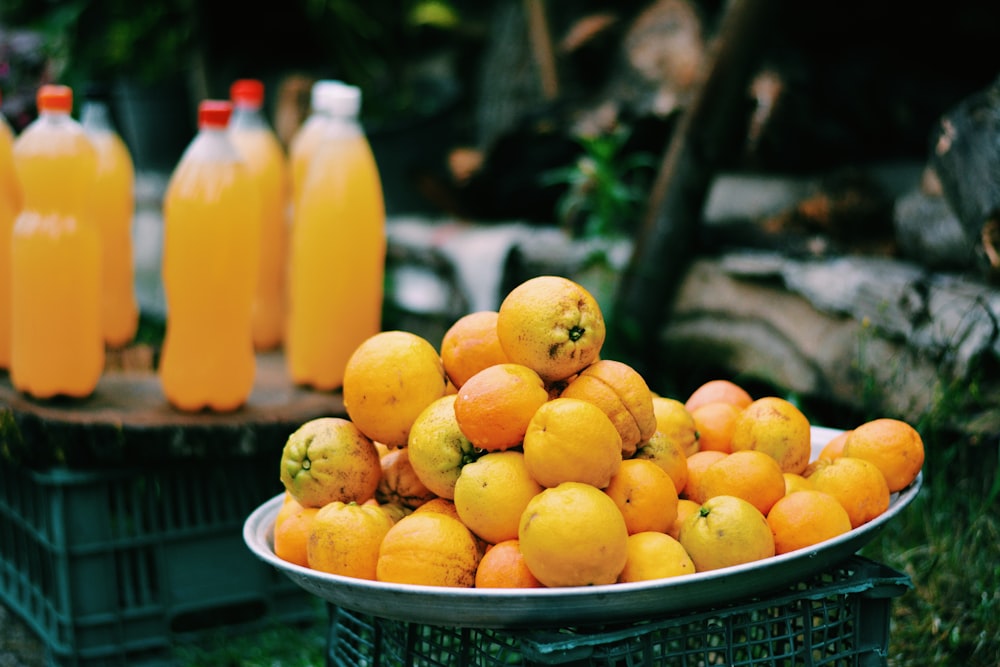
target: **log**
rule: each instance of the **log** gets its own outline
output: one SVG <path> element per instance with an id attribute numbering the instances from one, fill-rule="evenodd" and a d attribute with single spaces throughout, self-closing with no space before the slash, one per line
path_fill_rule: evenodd
<path id="1" fill-rule="evenodd" d="M 155 373 L 113 370 L 105 372 L 90 398 L 38 401 L 15 390 L 6 374 L 0 377 L 0 456 L 18 464 L 34 467 L 65 465 L 77 468 L 98 466 L 143 465 L 169 460 L 222 461 L 239 456 L 273 455 L 276 461 L 288 436 L 305 421 L 322 416 L 345 416 L 341 394 L 316 392 L 291 385 L 280 352 L 258 354 L 256 383 L 246 405 L 232 413 L 184 412 L 173 409 L 165 399 Z"/>

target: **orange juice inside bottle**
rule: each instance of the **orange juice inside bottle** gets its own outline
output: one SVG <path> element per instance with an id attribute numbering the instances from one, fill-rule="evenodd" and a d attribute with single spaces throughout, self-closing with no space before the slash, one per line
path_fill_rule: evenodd
<path id="1" fill-rule="evenodd" d="M 88 198 L 92 190 L 96 171 L 96 154 L 80 125 L 71 118 L 72 92 L 68 87 L 44 85 L 37 94 L 39 117 L 22 132 L 14 143 L 14 161 L 25 196 L 22 210 L 15 222 L 12 238 L 12 294 L 11 383 L 19 390 L 41 399 L 60 395 L 85 398 L 95 390 L 104 366 L 104 346 L 101 323 L 101 256 L 100 233 L 90 216 Z"/>
<path id="2" fill-rule="evenodd" d="M 277 136 L 266 122 L 261 111 L 264 98 L 264 86 L 257 80 L 245 79 L 234 82 L 231 88 L 231 98 L 234 108 L 229 125 L 230 137 L 244 159 L 259 195 L 262 221 L 261 238 L 260 271 L 253 313 L 253 338 L 255 349 L 263 351 L 278 348 L 283 340 L 285 321 L 286 279 L 288 235 L 288 193 L 289 187 L 285 154 Z"/>
<path id="3" fill-rule="evenodd" d="M 11 354 L 11 240 L 14 222 L 21 209 L 22 203 L 21 187 L 15 169 L 13 158 L 13 132 L 1 114 L 0 117 L 0 369 L 9 369 Z"/>
<path id="4" fill-rule="evenodd" d="M 139 312 L 135 291 L 132 239 L 132 226 L 134 211 L 134 166 L 127 147 L 111 125 L 108 109 L 103 101 L 89 100 L 84 103 L 81 115 L 81 123 L 97 152 L 97 177 L 91 200 L 93 218 L 101 231 L 103 255 L 103 294 L 102 317 L 104 341 L 110 348 L 121 347 L 132 341 L 138 328 Z"/>
<path id="5" fill-rule="evenodd" d="M 293 382 L 320 390 L 332 390 L 341 386 L 346 363 L 357 345 L 380 330 L 383 295 L 385 249 L 385 213 L 381 184 L 375 160 L 357 118 L 361 92 L 357 88 L 346 86 L 336 109 L 340 115 L 328 128 L 310 165 L 294 212 L 289 279 L 289 322 L 285 345 L 287 366 Z"/>
<path id="6" fill-rule="evenodd" d="M 322 140 L 328 126 L 334 119 L 333 115 L 345 90 L 352 88 L 337 80 L 322 80 L 314 83 L 311 92 L 311 112 L 291 141 L 289 147 L 289 167 L 293 202 L 297 201 L 305 180 L 308 168 Z"/>
<path id="7" fill-rule="evenodd" d="M 183 154 L 170 179 L 164 199 L 164 234 L 161 272 L 167 307 L 166 331 L 158 370 L 164 395 L 173 406 L 184 411 L 212 410 L 222 412 L 235 410 L 245 403 L 253 388 L 256 366 L 251 329 L 252 309 L 256 291 L 260 245 L 260 220 L 258 196 L 239 154 L 228 137 L 226 128 L 233 108 L 228 101 L 204 100 L 199 106 L 199 132 Z"/>

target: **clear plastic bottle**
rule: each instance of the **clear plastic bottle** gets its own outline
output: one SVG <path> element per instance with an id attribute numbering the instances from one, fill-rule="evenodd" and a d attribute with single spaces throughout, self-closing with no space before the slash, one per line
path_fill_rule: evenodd
<path id="1" fill-rule="evenodd" d="M 252 391 L 256 369 L 251 329 L 252 311 L 256 290 L 260 249 L 260 214 L 257 193 L 245 165 L 226 130 L 233 109 L 229 101 L 205 100 L 199 105 L 198 132 L 181 157 L 169 181 L 164 200 L 164 224 L 162 276 L 167 308 L 166 330 L 158 373 L 166 399 L 176 408 L 185 411 L 210 410 L 220 412 L 234 411 L 244 404 Z"/>
<path id="2" fill-rule="evenodd" d="M 350 91 L 353 87 L 340 81 L 332 80 L 321 80 L 314 83 L 311 90 L 310 113 L 291 141 L 288 148 L 293 203 L 297 201 L 305 180 L 307 169 L 321 142 L 326 128 L 334 119 L 338 106 L 342 104 L 341 99 L 346 95 L 353 95 Z"/>
<path id="3" fill-rule="evenodd" d="M 91 199 L 93 219 L 100 229 L 102 237 L 102 263 L 103 299 L 102 312 L 103 334 L 106 345 L 112 348 L 122 347 L 134 339 L 138 327 L 139 310 L 135 292 L 132 238 L 132 226 L 135 208 L 134 189 L 135 176 L 132 158 L 124 142 L 113 127 L 107 103 L 101 92 L 94 90 L 87 93 L 81 111 L 81 123 L 97 152 L 97 177 Z"/>
<path id="4" fill-rule="evenodd" d="M 0 114 L 0 369 L 9 369 L 11 353 L 11 240 L 14 221 L 21 210 L 22 202 L 21 188 L 14 165 L 13 156 L 13 148 L 14 136 L 11 128 L 4 117 Z"/>
<path id="5" fill-rule="evenodd" d="M 74 94 L 67 86 L 43 85 L 36 94 L 39 117 L 23 130 L 14 142 L 14 162 L 23 189 L 24 205 L 14 224 L 12 239 L 12 335 L 11 382 L 17 389 L 40 399 L 57 396 L 86 397 L 94 391 L 104 368 L 105 352 L 101 322 L 101 253 L 100 232 L 90 216 L 89 198 L 95 181 L 97 154 L 79 123 L 70 116 Z"/>
<path id="6" fill-rule="evenodd" d="M 280 142 L 262 113 L 264 86 L 259 80 L 243 79 L 232 83 L 230 94 L 234 109 L 229 125 L 230 137 L 245 160 L 259 193 L 262 219 L 260 271 L 253 313 L 253 339 L 256 350 L 263 351 L 277 348 L 282 344 L 285 323 L 286 279 L 289 218 L 288 208 L 290 187 L 285 154 Z"/>
<path id="7" fill-rule="evenodd" d="M 294 383 L 320 390 L 332 390 L 341 386 L 345 364 L 356 346 L 381 329 L 385 258 L 385 207 L 377 165 L 358 118 L 361 99 L 359 88 L 342 85 L 326 100 L 331 117 L 316 146 L 317 151 L 309 163 L 294 212 L 289 273 L 289 315 L 285 346 L 287 367 Z"/>

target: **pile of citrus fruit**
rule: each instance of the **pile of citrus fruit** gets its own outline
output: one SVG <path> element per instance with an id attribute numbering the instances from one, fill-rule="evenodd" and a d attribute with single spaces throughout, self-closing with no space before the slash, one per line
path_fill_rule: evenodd
<path id="1" fill-rule="evenodd" d="M 274 549 L 282 559 L 324 572 L 392 583 L 463 587 L 555 587 L 606 584 L 672 577 L 751 562 L 819 544 L 874 519 L 889 508 L 890 494 L 908 486 L 920 472 L 924 456 L 922 440 L 913 427 L 896 419 L 875 419 L 837 436 L 812 460 L 810 422 L 794 404 L 773 395 L 754 399 L 735 382 L 720 379 L 705 383 L 683 401 L 654 394 L 638 371 L 621 362 L 600 358 L 606 323 L 592 294 L 564 277 L 542 275 L 513 288 L 496 311 L 472 313 L 456 321 L 436 347 L 424 338 L 405 331 L 382 331 L 358 346 L 347 364 L 342 391 L 347 418 L 321 418 L 305 423 L 287 439 L 279 469 L 287 494 L 275 520 Z"/>

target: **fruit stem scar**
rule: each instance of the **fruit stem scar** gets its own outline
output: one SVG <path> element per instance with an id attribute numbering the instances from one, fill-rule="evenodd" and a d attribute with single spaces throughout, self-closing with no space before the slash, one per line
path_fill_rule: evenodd
<path id="1" fill-rule="evenodd" d="M 699 508 L 699 515 L 702 517 L 707 517 L 710 513 L 710 509 L 703 506 Z"/>
<path id="2" fill-rule="evenodd" d="M 301 464 L 301 468 L 304 470 L 309 470 L 311 467 L 311 463 L 310 459 L 307 458 L 303 458 Z"/>
<path id="3" fill-rule="evenodd" d="M 585 328 L 577 326 L 574 326 L 569 329 L 568 336 L 571 342 L 577 342 L 585 333 Z"/>

